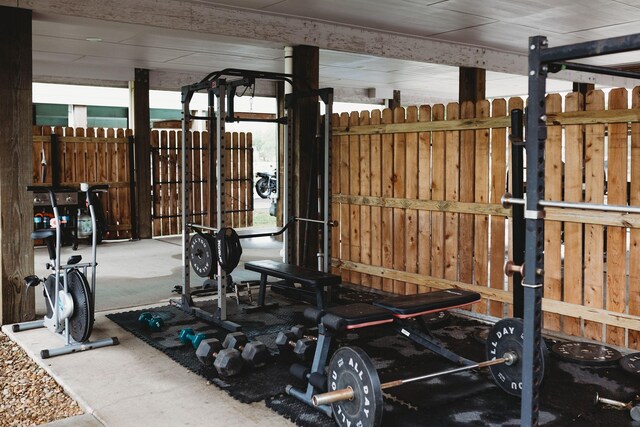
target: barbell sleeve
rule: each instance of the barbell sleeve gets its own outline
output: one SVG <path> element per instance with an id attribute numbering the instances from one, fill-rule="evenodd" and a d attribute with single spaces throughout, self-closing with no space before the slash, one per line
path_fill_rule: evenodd
<path id="1" fill-rule="evenodd" d="M 354 395 L 354 390 L 350 387 L 346 387 L 348 388 L 341 389 L 312 396 L 312 404 L 316 407 L 323 405 L 327 405 L 333 403 L 341 401 L 349 400 L 353 399 Z"/>

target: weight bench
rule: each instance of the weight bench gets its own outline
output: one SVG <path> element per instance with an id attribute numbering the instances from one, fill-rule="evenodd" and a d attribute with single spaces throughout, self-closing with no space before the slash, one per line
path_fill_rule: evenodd
<path id="1" fill-rule="evenodd" d="M 325 371 L 332 337 L 346 331 L 384 324 L 391 324 L 397 332 L 429 350 L 459 365 L 466 366 L 476 363 L 449 350 L 431 334 L 420 316 L 446 310 L 464 307 L 479 302 L 481 298 L 479 293 L 456 289 L 446 289 L 423 294 L 388 298 L 368 304 L 356 303 L 328 308 L 326 311 L 315 308 L 307 308 L 304 313 L 306 319 L 318 324 L 318 340 L 311 369 L 308 371 L 296 364 L 292 365 L 290 372 L 295 376 L 308 382 L 306 391 L 299 390 L 291 386 L 286 386 L 286 393 L 313 407 L 311 399 L 315 394 L 326 392 L 326 382 Z M 322 405 L 317 408 L 331 417 L 331 406 Z"/>
<path id="2" fill-rule="evenodd" d="M 278 305 L 276 304 L 265 304 L 265 299 L 267 280 L 268 276 L 284 280 L 287 286 L 292 287 L 295 282 L 314 290 L 316 299 L 316 305 L 318 309 L 325 309 L 327 302 L 325 287 L 341 284 L 341 277 L 336 275 L 290 264 L 269 260 L 263 260 L 259 261 L 245 262 L 245 269 L 251 271 L 260 273 L 260 286 L 257 307 L 251 307 L 255 309 Z"/>

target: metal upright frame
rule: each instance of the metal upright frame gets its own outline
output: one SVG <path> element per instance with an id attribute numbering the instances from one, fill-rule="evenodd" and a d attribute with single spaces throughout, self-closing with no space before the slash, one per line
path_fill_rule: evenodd
<path id="1" fill-rule="evenodd" d="M 191 229 L 211 230 L 215 231 L 225 227 L 224 215 L 225 211 L 225 128 L 225 123 L 245 121 L 277 123 L 288 128 L 292 119 L 286 108 L 284 116 L 273 119 L 241 118 L 234 116 L 234 97 L 238 88 L 253 86 L 257 80 L 282 81 L 292 84 L 292 76 L 288 74 L 264 72 L 238 69 L 226 69 L 221 71 L 212 72 L 199 82 L 182 87 L 183 118 L 182 122 L 181 179 L 182 194 L 181 198 L 183 281 L 182 297 L 178 305 L 186 312 L 231 331 L 241 330 L 241 325 L 227 320 L 226 303 L 226 294 L 227 274 L 218 264 L 217 269 L 217 307 L 215 312 L 211 313 L 196 306 L 193 302 L 190 281 L 189 237 Z M 190 158 L 187 154 L 192 146 L 189 123 L 193 120 L 207 120 L 210 125 L 210 143 L 208 153 L 209 159 L 210 193 L 215 191 L 216 197 L 215 207 L 217 215 L 215 227 L 190 224 L 190 204 L 191 188 L 189 182 Z M 327 172 L 330 137 L 330 115 L 332 110 L 333 94 L 332 89 L 321 89 L 310 93 L 291 95 L 296 97 L 309 96 L 320 96 L 325 103 L 328 119 L 325 128 L 325 142 L 324 243 L 325 264 L 324 271 L 328 271 L 328 262 L 330 255 L 329 211 L 328 206 L 330 194 L 330 180 Z M 283 223 L 288 224 L 281 230 L 274 233 L 262 233 L 244 237 L 274 236 L 286 232 L 290 220 L 321 222 L 302 218 L 295 218 L 291 215 L 290 198 L 291 166 L 289 129 L 285 129 L 284 135 L 285 171 L 283 178 L 286 184 L 282 186 L 283 208 Z M 208 97 L 208 115 L 203 117 L 191 114 L 190 103 L 194 93 L 206 90 Z M 216 155 L 213 157 L 214 146 Z M 285 249 L 285 263 L 287 258 Z"/>
<path id="2" fill-rule="evenodd" d="M 225 123 L 230 122 L 248 121 L 277 123 L 286 126 L 288 122 L 286 115 L 275 119 L 250 119 L 235 117 L 234 112 L 235 93 L 238 87 L 249 87 L 255 84 L 256 79 L 291 82 L 291 76 L 279 73 L 273 73 L 236 69 L 227 69 L 213 72 L 197 83 L 182 87 L 183 121 L 182 119 L 181 183 L 182 195 L 181 199 L 183 280 L 182 296 L 179 305 L 184 311 L 231 331 L 241 330 L 241 325 L 227 320 L 226 303 L 226 292 L 227 274 L 218 264 L 217 269 L 217 307 L 214 313 L 203 310 L 195 305 L 192 298 L 190 281 L 189 238 L 191 229 L 219 230 L 225 226 L 225 180 L 226 174 L 225 157 Z M 208 153 L 209 159 L 210 193 L 215 191 L 216 227 L 198 226 L 190 223 L 190 204 L 191 188 L 188 184 L 188 172 L 191 168 L 189 152 L 192 145 L 189 125 L 192 120 L 206 120 L 210 125 L 210 141 Z M 190 103 L 194 93 L 206 90 L 208 97 L 208 115 L 203 117 L 191 114 Z M 213 156 L 215 146 L 215 159 Z"/>
<path id="3" fill-rule="evenodd" d="M 541 350 L 542 307 L 544 264 L 544 174 L 545 144 L 547 135 L 545 99 L 547 74 L 566 69 L 621 77 L 640 78 L 640 73 L 605 67 L 569 62 L 578 59 L 632 51 L 640 49 L 640 34 L 624 36 L 557 47 L 549 47 L 545 36 L 530 37 L 528 49 L 529 54 L 528 69 L 529 82 L 528 107 L 526 118 L 527 186 L 524 215 L 526 224 L 525 239 L 525 269 L 523 282 L 524 292 L 524 336 L 521 411 L 521 425 L 526 426 L 538 425 L 539 399 L 539 387 L 542 379 Z"/>

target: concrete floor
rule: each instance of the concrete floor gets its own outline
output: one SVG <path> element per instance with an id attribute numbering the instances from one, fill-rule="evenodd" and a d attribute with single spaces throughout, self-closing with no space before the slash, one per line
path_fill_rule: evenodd
<path id="1" fill-rule="evenodd" d="M 13 333 L 9 324 L 2 327 L 3 332 L 25 349 L 29 356 L 45 369 L 85 411 L 85 415 L 51 423 L 50 426 L 78 425 L 87 426 L 138 426 L 142 425 L 165 426 L 192 425 L 259 426 L 288 426 L 292 424 L 267 408 L 260 402 L 249 405 L 238 402 L 213 385 L 171 360 L 167 356 L 136 338 L 105 317 L 108 313 L 149 306 L 167 304 L 168 299 L 177 296 L 171 292 L 174 285 L 181 284 L 181 241 L 180 236 L 132 242 L 106 242 L 98 247 L 97 306 L 92 340 L 114 336 L 119 337 L 120 345 L 67 355 L 44 360 L 38 355 L 41 349 L 60 346 L 63 340 L 45 329 Z M 270 238 L 243 239 L 243 261 L 278 258 L 282 243 Z M 35 259 L 35 274 L 45 274 L 44 265 L 48 257 L 45 248 L 37 248 Z M 243 272 L 240 264 L 233 278 L 245 280 L 258 277 L 250 272 Z M 44 303 L 39 287 L 36 293 L 37 313 L 44 313 Z M 90 258 L 90 249 L 82 247 L 76 252 Z M 201 279 L 192 274 L 192 286 L 201 283 Z M 64 248 L 63 260 L 72 252 L 70 248 Z"/>

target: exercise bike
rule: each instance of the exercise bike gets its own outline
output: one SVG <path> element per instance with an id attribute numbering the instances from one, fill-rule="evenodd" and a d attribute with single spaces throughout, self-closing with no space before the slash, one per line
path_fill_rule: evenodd
<path id="1" fill-rule="evenodd" d="M 62 239 L 62 232 L 59 219 L 58 202 L 63 192 L 75 191 L 69 188 L 56 188 L 37 186 L 28 186 L 27 190 L 42 195 L 47 194 L 53 210 L 52 228 L 34 230 L 31 235 L 32 240 L 45 240 L 50 260 L 45 267 L 52 272 L 45 280 L 35 275 L 28 276 L 24 279 L 27 290 L 43 282 L 46 309 L 47 313 L 42 320 L 32 321 L 14 324 L 12 330 L 16 332 L 44 327 L 64 338 L 64 346 L 57 348 L 41 350 L 40 354 L 43 359 L 70 353 L 119 344 L 118 338 L 114 337 L 93 341 L 88 341 L 92 332 L 94 320 L 96 280 L 96 250 L 98 237 L 96 216 L 92 194 L 99 191 L 106 191 L 109 187 L 105 185 L 90 186 L 82 182 L 81 191 L 85 193 L 92 225 L 92 258 L 90 262 L 81 263 L 82 259 L 81 255 L 71 255 L 65 265 L 60 262 Z M 87 280 L 87 271 L 91 269 L 91 286 Z"/>

